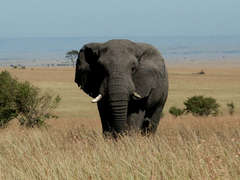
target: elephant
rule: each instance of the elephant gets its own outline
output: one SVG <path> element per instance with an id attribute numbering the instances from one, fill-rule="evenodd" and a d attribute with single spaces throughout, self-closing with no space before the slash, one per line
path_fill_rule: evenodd
<path id="1" fill-rule="evenodd" d="M 155 134 L 157 128 L 159 123 L 163 108 L 167 99 L 168 93 L 168 75 L 164 60 L 161 54 L 156 48 L 149 44 L 145 43 L 134 42 L 126 39 L 114 39 L 101 43 L 90 43 L 86 44 L 80 49 L 76 63 L 75 82 L 84 92 L 93 98 L 91 103 L 97 103 L 98 110 L 101 120 L 103 134 L 109 134 L 115 136 L 126 134 L 133 130 L 140 132 L 143 134 Z"/>

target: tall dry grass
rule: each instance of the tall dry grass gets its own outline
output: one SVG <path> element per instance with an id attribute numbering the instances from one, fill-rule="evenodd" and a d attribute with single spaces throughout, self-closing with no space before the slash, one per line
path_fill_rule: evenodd
<path id="1" fill-rule="evenodd" d="M 117 141 L 110 139 L 104 139 L 99 131 L 80 126 L 70 129 L 55 129 L 51 127 L 47 129 L 31 130 L 24 129 L 11 131 L 7 130 L 1 130 L 0 145 L 0 175 L 1 179 L 94 179 L 164 179 L 205 179 L 225 179 L 237 180 L 240 179 L 240 123 L 239 119 L 234 117 L 210 118 L 197 118 L 188 116 L 175 119 L 170 117 L 163 119 L 158 131 L 154 137 L 143 137 L 137 134 L 131 136 L 123 137 Z"/>

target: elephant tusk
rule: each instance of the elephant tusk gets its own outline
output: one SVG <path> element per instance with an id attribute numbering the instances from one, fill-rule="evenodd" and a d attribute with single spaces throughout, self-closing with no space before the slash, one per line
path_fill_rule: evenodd
<path id="1" fill-rule="evenodd" d="M 133 96 L 139 99 L 143 98 L 136 92 L 133 92 Z"/>
<path id="2" fill-rule="evenodd" d="M 102 99 L 102 95 L 100 93 L 97 97 L 91 100 L 92 103 L 96 103 Z"/>

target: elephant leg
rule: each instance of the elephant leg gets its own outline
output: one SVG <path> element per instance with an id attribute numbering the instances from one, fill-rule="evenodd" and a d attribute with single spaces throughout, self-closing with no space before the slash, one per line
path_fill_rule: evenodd
<path id="1" fill-rule="evenodd" d="M 156 131 L 160 121 L 160 119 L 162 115 L 162 111 L 164 107 L 167 98 L 167 94 L 164 93 L 164 91 L 159 91 L 153 90 L 150 95 L 147 102 L 146 109 L 146 116 L 145 114 L 144 122 L 142 128 L 142 132 L 145 134 L 154 134 Z M 156 101 L 156 97 L 159 97 L 161 94 L 161 98 L 157 100 Z"/>
<path id="2" fill-rule="evenodd" d="M 102 128 L 103 132 L 105 135 L 110 134 L 112 133 L 111 124 L 110 125 L 111 120 L 110 113 L 108 109 L 109 109 L 107 105 L 108 104 L 103 101 L 99 101 L 97 105 L 98 105 L 98 108 L 101 120 Z"/>
<path id="3" fill-rule="evenodd" d="M 154 134 L 156 132 L 158 125 L 159 124 L 162 112 L 163 106 L 159 106 L 154 109 L 156 110 L 148 111 L 146 113 L 146 117 L 145 115 L 144 121 L 142 126 L 142 130 L 143 134 Z"/>
<path id="4" fill-rule="evenodd" d="M 145 111 L 146 110 L 139 110 L 138 112 L 134 112 L 128 115 L 128 119 L 127 122 L 129 126 L 130 127 L 132 127 L 129 129 L 139 130 L 141 129 L 143 121 L 144 121 Z"/>
<path id="5" fill-rule="evenodd" d="M 141 101 L 143 100 L 140 100 L 136 101 L 130 101 L 129 103 L 128 110 L 128 114 L 127 123 L 131 130 L 132 129 L 137 130 L 141 130 L 142 124 L 144 120 L 145 115 L 145 111 L 146 113 L 144 106 L 145 108 L 145 102 L 146 104 L 145 100 Z"/>

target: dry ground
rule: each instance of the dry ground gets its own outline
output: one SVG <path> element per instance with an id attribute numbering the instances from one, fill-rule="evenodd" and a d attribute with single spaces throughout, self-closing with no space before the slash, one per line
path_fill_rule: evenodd
<path id="1" fill-rule="evenodd" d="M 46 129 L 36 129 L 30 130 L 18 127 L 16 122 L 12 122 L 8 128 L 0 130 L 0 178 L 5 179 L 195 179 L 240 179 L 240 68 L 239 64 L 232 64 L 223 65 L 209 63 L 168 65 L 170 87 L 168 100 L 164 111 L 165 115 L 161 122 L 157 133 L 155 137 L 146 138 L 136 135 L 125 137 L 117 142 L 110 140 L 104 140 L 101 135 L 101 126 L 96 105 L 90 103 L 90 98 L 77 88 L 73 81 L 74 77 L 74 68 L 28 68 L 24 70 L 12 69 L 7 69 L 11 74 L 21 80 L 28 80 L 40 88 L 58 93 L 63 98 L 56 112 L 60 119 L 49 120 L 50 127 Z M 214 96 L 221 105 L 222 115 L 218 117 L 200 118 L 189 116 L 174 118 L 167 113 L 170 106 L 182 107 L 184 99 L 194 95 Z M 229 116 L 225 105 L 232 101 L 235 105 L 235 116 Z M 202 75 L 195 74 L 203 69 L 206 74 Z"/>

